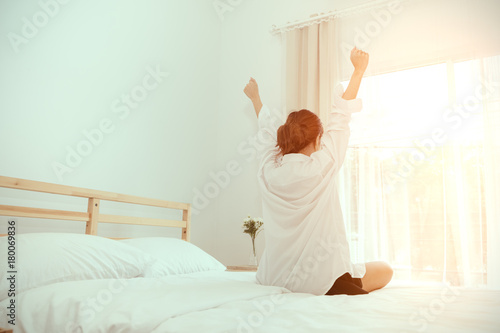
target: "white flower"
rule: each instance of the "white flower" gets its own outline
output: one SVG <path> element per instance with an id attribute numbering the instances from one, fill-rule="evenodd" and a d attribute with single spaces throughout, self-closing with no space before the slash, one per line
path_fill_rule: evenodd
<path id="1" fill-rule="evenodd" d="M 260 231 L 262 226 L 263 226 L 263 220 L 261 217 L 257 218 L 253 218 L 249 215 L 248 217 L 243 220 L 242 227 L 245 233 L 248 233 L 254 236 Z"/>

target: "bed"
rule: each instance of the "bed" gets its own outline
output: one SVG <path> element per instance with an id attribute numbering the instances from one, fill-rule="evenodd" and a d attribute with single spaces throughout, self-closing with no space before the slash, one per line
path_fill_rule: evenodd
<path id="1" fill-rule="evenodd" d="M 5 177 L 0 177 L 0 186 L 12 188 L 88 198 L 87 213 L 82 213 L 0 205 L 0 216 L 35 217 L 72 220 L 76 217 L 87 222 L 85 234 L 47 233 L 19 234 L 14 236 L 16 249 L 14 269 L 2 269 L 0 284 L 0 327 L 17 332 L 323 332 L 500 332 L 500 290 L 450 287 L 444 284 L 421 285 L 393 281 L 385 288 L 366 295 L 350 296 L 318 296 L 302 293 L 293 293 L 284 288 L 256 284 L 255 272 L 231 272 L 220 262 L 190 242 L 190 204 L 164 201 Z M 157 236 L 127 239 L 113 239 L 97 236 L 98 223 L 148 224 L 181 228 L 181 235 L 178 239 Z M 99 200 L 107 200 L 172 208 L 182 210 L 182 220 L 153 219 L 99 214 Z M 1 256 L 7 259 L 10 236 L 0 237 Z M 15 296 L 9 296 L 9 290 L 15 290 Z M 11 309 L 12 299 L 15 309 L 13 314 Z M 13 317 L 15 325 L 8 324 Z"/>

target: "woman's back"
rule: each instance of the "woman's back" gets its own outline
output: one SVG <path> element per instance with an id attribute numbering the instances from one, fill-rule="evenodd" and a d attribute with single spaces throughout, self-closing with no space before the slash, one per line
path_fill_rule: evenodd
<path id="1" fill-rule="evenodd" d="M 349 271 L 353 276 L 362 276 L 364 272 L 364 265 L 355 266 L 351 265 L 348 245 L 335 182 L 335 177 L 345 154 L 349 133 L 348 123 L 351 112 L 360 110 L 362 104 L 358 101 L 341 110 L 334 108 L 323 137 L 323 147 L 309 155 L 299 153 L 289 153 L 277 158 L 278 151 L 272 141 L 276 143 L 277 123 L 270 120 L 278 118 L 267 107 L 263 106 L 259 118 L 260 131 L 269 137 L 265 141 L 271 143 L 263 151 L 258 177 L 263 199 L 263 213 L 266 223 L 265 233 L 266 247 L 257 274 L 257 281 L 262 284 L 280 286 L 296 292 L 305 292 L 322 295 L 329 290 L 336 278 Z M 338 94 L 343 92 L 337 89 Z"/>
<path id="2" fill-rule="evenodd" d="M 370 291 L 381 288 L 389 282 L 393 273 L 392 268 L 384 262 L 371 262 L 366 264 L 352 264 L 336 184 L 336 176 L 344 160 L 349 138 L 349 124 L 351 113 L 361 111 L 362 101 L 356 98 L 360 84 L 368 63 L 368 54 L 353 47 L 350 58 L 355 70 L 344 93 L 342 85 L 336 85 L 333 94 L 334 105 L 330 114 L 325 131 L 318 116 L 306 109 L 289 113 L 285 124 L 281 125 L 280 117 L 262 104 L 256 82 L 252 77 L 244 90 L 252 102 L 258 118 L 261 158 L 259 168 L 258 179 L 262 194 L 263 216 L 266 222 L 265 236 L 266 246 L 257 275 L 257 282 L 267 285 L 282 286 L 292 291 L 325 295 L 348 294 L 352 295 L 365 294 Z"/>

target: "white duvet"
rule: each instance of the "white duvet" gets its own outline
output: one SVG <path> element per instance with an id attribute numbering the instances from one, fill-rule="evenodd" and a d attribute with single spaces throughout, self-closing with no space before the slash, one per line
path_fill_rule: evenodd
<path id="1" fill-rule="evenodd" d="M 392 284 L 384 289 L 366 295 L 350 296 L 315 296 L 310 294 L 292 293 L 283 288 L 262 286 L 255 283 L 255 273 L 215 272 L 204 272 L 156 279 L 139 278 L 124 280 L 106 279 L 56 283 L 27 291 L 17 295 L 16 323 L 15 332 L 181 332 L 468 332 L 500 332 L 500 291 L 457 288 L 451 289 L 445 286 L 408 286 Z M 0 303 L 1 318 L 0 326 L 6 327 L 6 300 Z"/>

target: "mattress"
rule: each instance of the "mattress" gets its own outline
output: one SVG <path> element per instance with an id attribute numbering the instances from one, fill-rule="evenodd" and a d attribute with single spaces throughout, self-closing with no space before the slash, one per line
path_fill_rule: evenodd
<path id="1" fill-rule="evenodd" d="M 15 332 L 225 332 L 438 332 L 500 332 L 500 290 L 494 290 L 450 287 L 443 284 L 427 285 L 417 285 L 413 283 L 392 282 L 382 290 L 374 291 L 367 295 L 348 296 L 344 295 L 328 296 L 317 296 L 301 293 L 291 293 L 285 288 L 257 285 L 254 272 L 207 271 L 156 278 L 106 279 L 60 282 L 28 290 L 17 295 L 17 303 L 24 305 L 18 309 Z M 0 326 L 6 326 L 7 299 L 0 303 Z"/>

